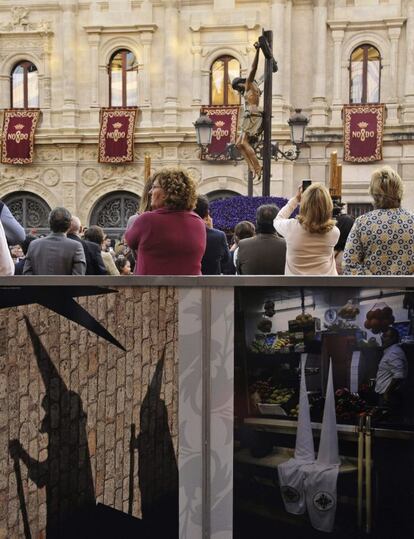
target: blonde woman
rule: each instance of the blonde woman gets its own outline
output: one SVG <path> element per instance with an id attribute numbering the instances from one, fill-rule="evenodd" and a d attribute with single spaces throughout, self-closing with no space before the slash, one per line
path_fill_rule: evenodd
<path id="1" fill-rule="evenodd" d="M 414 214 L 400 207 L 403 194 L 403 184 L 399 175 L 390 166 L 383 166 L 372 173 L 369 192 L 374 202 L 374 210 L 363 215 L 356 219 L 346 243 L 343 258 L 343 264 L 344 274 L 359 275 L 410 275 L 414 273 Z"/>
<path id="2" fill-rule="evenodd" d="M 302 193 L 302 187 L 299 187 L 297 194 L 280 210 L 274 221 L 274 226 L 277 232 L 286 239 L 286 258 L 285 275 L 337 275 L 334 254 L 334 248 L 339 238 L 340 233 L 332 218 L 333 204 L 329 193 L 325 186 L 319 183 L 313 183 Z M 289 218 L 299 204 L 300 210 L 297 218 Z"/>

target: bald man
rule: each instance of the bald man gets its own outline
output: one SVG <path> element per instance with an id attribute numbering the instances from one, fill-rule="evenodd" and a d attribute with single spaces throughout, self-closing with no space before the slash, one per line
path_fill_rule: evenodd
<path id="1" fill-rule="evenodd" d="M 67 234 L 67 238 L 77 241 L 82 244 L 84 250 L 86 261 L 86 275 L 107 275 L 107 271 L 102 258 L 100 247 L 96 243 L 81 239 L 80 235 L 81 231 L 81 224 L 80 219 L 76 216 L 72 216 L 69 230 Z"/>

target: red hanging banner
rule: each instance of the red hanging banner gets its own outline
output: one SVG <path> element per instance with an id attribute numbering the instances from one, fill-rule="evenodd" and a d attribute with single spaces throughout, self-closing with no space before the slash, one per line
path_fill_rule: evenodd
<path id="1" fill-rule="evenodd" d="M 382 150 L 384 119 L 384 104 L 376 105 L 368 104 L 366 105 L 348 105 L 344 106 L 344 161 L 359 163 L 366 163 L 382 160 Z"/>
<path id="2" fill-rule="evenodd" d="M 137 109 L 135 108 L 103 108 L 101 111 L 101 123 L 99 139 L 99 157 L 98 161 L 104 163 L 123 163 L 133 161 L 134 153 L 134 131 Z"/>
<path id="3" fill-rule="evenodd" d="M 203 106 L 201 109 L 201 113 L 207 115 L 214 123 L 212 137 L 212 141 L 208 148 L 205 158 L 207 160 L 229 160 L 230 158 L 225 152 L 228 143 L 235 143 L 237 132 L 238 117 L 239 111 L 239 106 Z"/>
<path id="4" fill-rule="evenodd" d="M 32 163 L 34 150 L 34 137 L 36 128 L 40 113 L 39 109 L 6 109 L 4 112 L 4 117 L 2 134 L 1 155 L 1 162 L 7 164 L 23 164 Z"/>

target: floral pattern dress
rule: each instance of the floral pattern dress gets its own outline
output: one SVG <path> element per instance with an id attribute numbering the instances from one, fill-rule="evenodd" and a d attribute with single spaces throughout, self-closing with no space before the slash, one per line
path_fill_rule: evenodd
<path id="1" fill-rule="evenodd" d="M 343 275 L 410 275 L 414 273 L 414 214 L 401 208 L 377 209 L 357 218 L 347 240 L 343 256 Z"/>

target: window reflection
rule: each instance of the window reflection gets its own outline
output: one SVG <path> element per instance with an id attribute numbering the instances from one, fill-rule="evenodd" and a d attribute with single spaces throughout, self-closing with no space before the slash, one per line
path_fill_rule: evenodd
<path id="1" fill-rule="evenodd" d="M 376 48 L 370 45 L 362 45 L 353 51 L 350 61 L 350 103 L 378 103 L 380 99 L 380 81 L 381 59 L 379 52 Z"/>
<path id="2" fill-rule="evenodd" d="M 138 101 L 138 66 L 135 55 L 129 50 L 123 49 L 114 53 L 110 62 L 109 74 L 110 78 L 110 106 L 136 106 Z"/>
<path id="3" fill-rule="evenodd" d="M 229 56 L 223 56 L 214 61 L 211 68 L 210 91 L 211 96 L 210 101 L 210 105 L 238 105 L 240 102 L 240 96 L 231 86 L 231 81 L 236 77 L 240 76 L 240 63 L 235 59 Z"/>
<path id="4" fill-rule="evenodd" d="M 36 66 L 30 62 L 24 61 L 16 65 L 11 74 L 11 108 L 37 108 L 39 105 L 39 96 L 38 73 Z"/>

